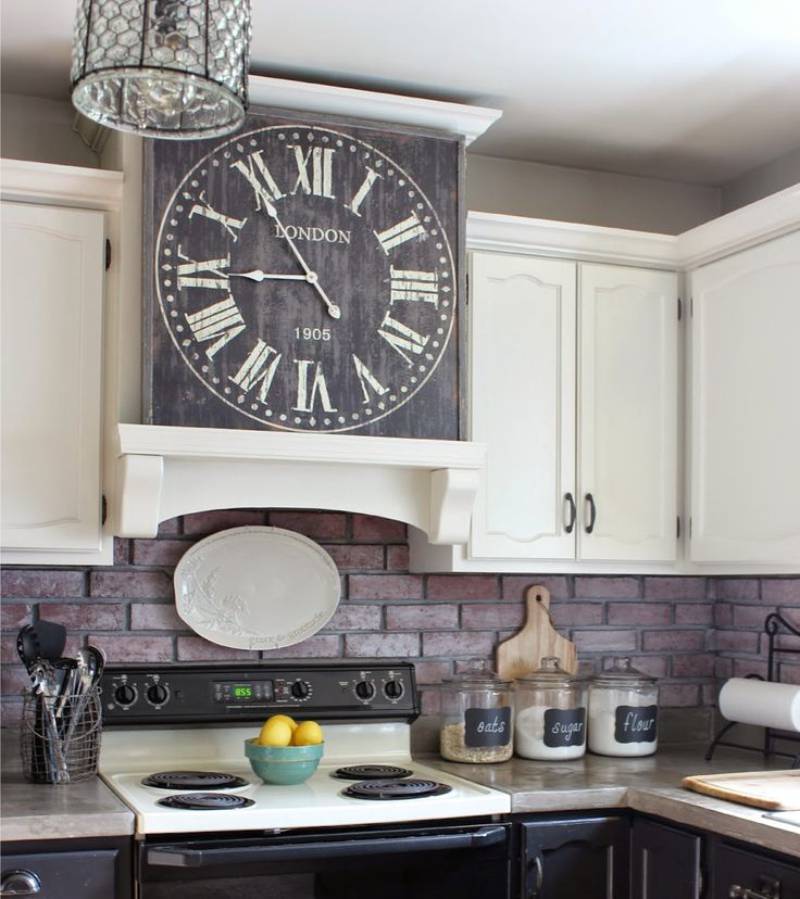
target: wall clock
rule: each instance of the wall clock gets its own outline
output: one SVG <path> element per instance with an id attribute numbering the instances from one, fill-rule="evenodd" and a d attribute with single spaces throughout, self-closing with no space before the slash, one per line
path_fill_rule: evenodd
<path id="1" fill-rule="evenodd" d="M 457 439 L 461 430 L 459 313 L 462 301 L 463 211 L 461 202 L 464 156 L 462 138 L 384 125 L 264 111 L 250 116 L 239 133 L 225 139 L 197 142 L 149 141 L 145 151 L 145 421 L 156 424 Z"/>

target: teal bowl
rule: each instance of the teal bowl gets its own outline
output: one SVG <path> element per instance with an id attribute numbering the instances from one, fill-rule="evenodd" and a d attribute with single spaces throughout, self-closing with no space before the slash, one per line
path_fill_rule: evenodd
<path id="1" fill-rule="evenodd" d="M 271 747 L 257 744 L 255 737 L 245 741 L 245 753 L 255 774 L 268 784 L 283 785 L 294 785 L 303 783 L 315 772 L 324 753 L 324 744 L 303 746 Z"/>

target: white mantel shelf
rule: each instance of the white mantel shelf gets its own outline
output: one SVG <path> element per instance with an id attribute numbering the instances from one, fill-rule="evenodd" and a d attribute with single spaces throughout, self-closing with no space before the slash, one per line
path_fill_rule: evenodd
<path id="1" fill-rule="evenodd" d="M 324 434 L 307 434 L 120 424 L 116 432 L 117 477 L 114 510 L 114 534 L 121 537 L 154 537 L 161 521 L 183 514 L 214 509 L 244 507 L 321 508 L 375 515 L 400 520 L 425 533 L 430 544 L 459 545 L 467 541 L 474 502 L 485 457 L 485 446 L 476 443 Z"/>

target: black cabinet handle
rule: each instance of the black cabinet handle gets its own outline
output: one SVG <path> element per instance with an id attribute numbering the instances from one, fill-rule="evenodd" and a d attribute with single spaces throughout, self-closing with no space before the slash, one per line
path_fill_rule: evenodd
<path id="1" fill-rule="evenodd" d="M 737 884 L 731 885 L 729 889 L 729 899 L 781 899 L 781 886 L 780 882 L 771 878 L 762 876 L 760 879 L 758 891 L 743 887 Z"/>
<path id="2" fill-rule="evenodd" d="M 589 522 L 585 527 L 585 531 L 588 535 L 592 533 L 596 522 L 596 517 L 597 513 L 595 501 L 592 493 L 587 493 L 585 496 L 585 501 L 589 506 Z"/>
<path id="3" fill-rule="evenodd" d="M 529 868 L 527 880 L 528 891 L 526 894 L 526 899 L 537 899 L 540 897 L 543 885 L 543 864 L 541 856 L 537 854 L 531 863 L 529 863 Z M 533 871 L 529 870 L 533 867 Z"/>
<path id="4" fill-rule="evenodd" d="M 571 492 L 567 492 L 564 497 L 564 502 L 569 506 L 569 516 L 566 523 L 564 525 L 564 529 L 567 534 L 571 534 L 573 530 L 576 520 L 576 504 Z"/>
<path id="5" fill-rule="evenodd" d="M 25 870 L 15 870 L 4 874 L 0 883 L 0 897 L 23 896 L 30 896 L 41 892 L 41 883 L 39 878 L 35 873 Z"/>

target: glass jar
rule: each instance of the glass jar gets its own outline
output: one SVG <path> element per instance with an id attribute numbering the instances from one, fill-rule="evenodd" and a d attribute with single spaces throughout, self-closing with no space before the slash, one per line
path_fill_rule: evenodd
<path id="1" fill-rule="evenodd" d="M 561 668 L 557 657 L 544 657 L 539 669 L 515 682 L 515 701 L 516 709 L 514 731 L 515 752 L 525 758 L 544 760 L 563 760 L 579 758 L 586 753 L 586 686 L 584 681 Z"/>
<path id="2" fill-rule="evenodd" d="M 458 762 L 481 763 L 496 763 L 508 760 L 513 755 L 513 687 L 510 682 L 502 681 L 489 668 L 487 663 L 480 663 L 468 671 L 445 681 L 442 686 L 442 718 L 440 734 L 440 751 L 443 758 Z"/>
<path id="3" fill-rule="evenodd" d="M 590 752 L 608 756 L 649 756 L 657 751 L 658 688 L 656 679 L 633 668 L 630 658 L 614 659 L 612 667 L 591 679 L 589 691 L 589 723 L 588 744 Z"/>

